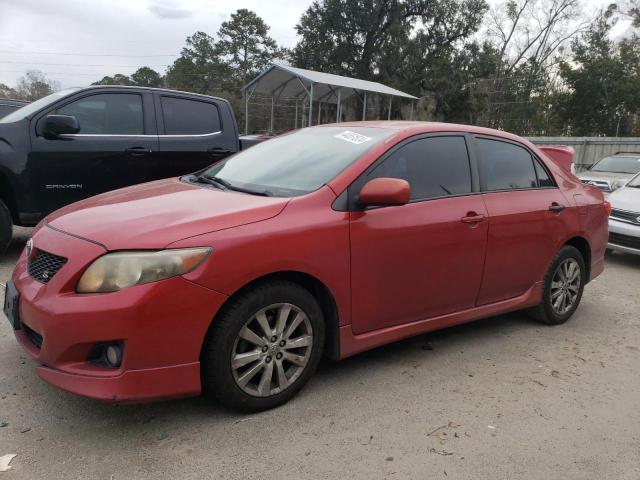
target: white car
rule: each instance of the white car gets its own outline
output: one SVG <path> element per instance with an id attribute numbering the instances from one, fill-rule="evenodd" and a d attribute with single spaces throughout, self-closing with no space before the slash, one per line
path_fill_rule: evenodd
<path id="1" fill-rule="evenodd" d="M 609 221 L 609 235 L 608 248 L 612 250 L 636 254 L 640 255 L 640 172 L 625 184 L 626 185 L 618 189 L 609 196 L 607 200 L 611 203 L 612 209 Z"/>

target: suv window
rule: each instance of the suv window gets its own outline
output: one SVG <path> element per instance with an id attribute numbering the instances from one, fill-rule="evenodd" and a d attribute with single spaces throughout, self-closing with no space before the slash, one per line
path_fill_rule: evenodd
<path id="1" fill-rule="evenodd" d="M 409 182 L 411 190 L 411 200 L 418 200 L 470 193 L 472 191 L 469 158 L 464 137 L 456 136 L 447 136 L 443 137 L 432 137 L 416 140 L 398 149 L 367 175 L 367 181 L 374 178 L 387 177 L 404 179 Z"/>
<path id="2" fill-rule="evenodd" d="M 495 191 L 532 188 L 537 188 L 538 184 L 532 156 L 525 148 L 512 144 L 496 140 L 477 138 L 476 142 L 478 147 L 478 158 L 480 177 L 483 190 L 488 191 Z"/>
<path id="3" fill-rule="evenodd" d="M 189 135 L 208 134 L 220 131 L 220 118 L 217 106 L 211 103 L 193 100 L 162 96 L 161 100 L 164 122 L 165 134 L 170 135 Z"/>
<path id="4" fill-rule="evenodd" d="M 125 94 L 110 93 L 106 94 L 97 94 L 81 98 L 56 110 L 57 114 L 74 116 L 78 119 L 80 127 L 80 134 L 140 135 L 144 134 L 144 127 L 142 101 L 141 95 L 135 94 Z"/>

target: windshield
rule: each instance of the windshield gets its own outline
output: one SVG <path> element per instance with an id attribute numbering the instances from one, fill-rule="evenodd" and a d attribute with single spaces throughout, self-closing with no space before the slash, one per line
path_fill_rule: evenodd
<path id="1" fill-rule="evenodd" d="M 639 173 L 629 181 L 626 185 L 628 187 L 640 188 L 640 173 Z"/>
<path id="2" fill-rule="evenodd" d="M 69 88 L 51 94 L 24 106 L 0 119 L 0 123 L 10 123 L 22 120 L 32 114 L 65 96 L 80 89 L 78 88 Z"/>
<path id="3" fill-rule="evenodd" d="M 591 171 L 634 174 L 640 172 L 640 156 L 612 156 L 610 157 L 605 157 L 594 165 Z"/>
<path id="4" fill-rule="evenodd" d="M 329 127 L 307 128 L 262 142 L 215 165 L 203 172 L 200 176 L 220 181 L 232 190 L 244 189 L 248 192 L 260 192 L 276 196 L 292 196 L 301 195 L 316 190 L 328 182 L 375 145 L 391 137 L 396 132 L 387 129 L 366 127 L 348 127 Z"/>

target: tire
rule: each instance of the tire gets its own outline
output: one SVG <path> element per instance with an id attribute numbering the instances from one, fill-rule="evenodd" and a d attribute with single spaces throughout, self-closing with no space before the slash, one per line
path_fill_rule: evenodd
<path id="1" fill-rule="evenodd" d="M 203 391 L 223 405 L 231 409 L 252 412 L 267 410 L 286 403 L 306 384 L 316 370 L 324 349 L 325 326 L 321 308 L 311 293 L 299 285 L 292 282 L 279 280 L 264 283 L 234 296 L 215 318 L 205 340 L 201 357 L 201 376 Z M 266 321 L 271 337 L 266 334 L 263 326 Z M 232 366 L 232 357 L 237 363 Z M 298 340 L 294 345 L 291 340 Z"/>
<path id="2" fill-rule="evenodd" d="M 572 246 L 564 245 L 556 255 L 549 269 L 544 278 L 543 296 L 541 304 L 530 310 L 530 314 L 537 320 L 547 325 L 556 325 L 564 323 L 574 314 L 580 303 L 586 281 L 586 269 L 584 260 L 579 250 Z M 566 279 L 575 277 L 575 281 L 563 280 L 563 274 Z M 577 273 L 572 273 L 576 267 L 580 269 Z"/>
<path id="3" fill-rule="evenodd" d="M 8 247 L 11 241 L 13 229 L 13 222 L 11 214 L 9 210 L 5 204 L 0 200 L 0 253 L 4 253 Z"/>

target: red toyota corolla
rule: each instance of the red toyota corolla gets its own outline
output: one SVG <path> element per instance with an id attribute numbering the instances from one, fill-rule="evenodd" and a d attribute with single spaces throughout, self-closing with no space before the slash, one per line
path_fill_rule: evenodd
<path id="1" fill-rule="evenodd" d="M 263 410 L 286 402 L 309 380 L 323 354 L 338 359 L 409 336 L 510 311 L 529 308 L 543 323 L 559 324 L 570 318 L 578 307 L 585 284 L 602 272 L 607 236 L 607 206 L 599 189 L 583 184 L 529 142 L 507 133 L 467 126 L 408 122 L 371 122 L 322 126 L 300 130 L 259 144 L 197 174 L 130 187 L 71 205 L 49 216 L 33 234 L 17 264 L 6 294 L 5 310 L 23 347 L 36 359 L 38 376 L 60 388 L 96 399 L 113 402 L 138 402 L 199 394 L 203 388 L 229 407 L 247 410 Z"/>

